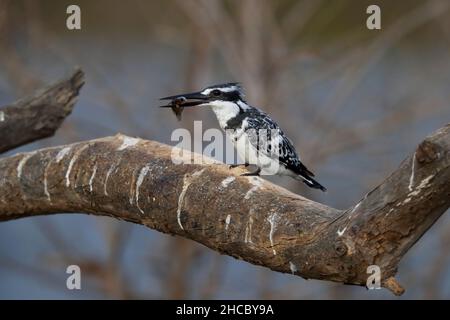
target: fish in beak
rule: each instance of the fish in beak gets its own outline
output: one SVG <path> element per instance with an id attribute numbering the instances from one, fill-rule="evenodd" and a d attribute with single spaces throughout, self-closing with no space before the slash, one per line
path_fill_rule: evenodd
<path id="1" fill-rule="evenodd" d="M 190 107 L 197 106 L 205 103 L 208 97 L 204 95 L 200 92 L 196 92 L 192 93 L 178 95 L 170 96 L 159 99 L 162 100 L 171 100 L 167 105 L 159 106 L 165 108 L 171 108 L 177 117 L 180 122 L 181 118 L 181 115 L 185 107 Z"/>

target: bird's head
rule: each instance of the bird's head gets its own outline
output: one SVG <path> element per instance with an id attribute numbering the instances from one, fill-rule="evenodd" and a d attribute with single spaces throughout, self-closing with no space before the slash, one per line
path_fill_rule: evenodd
<path id="1" fill-rule="evenodd" d="M 215 85 L 205 88 L 200 91 L 191 93 L 181 94 L 162 98 L 159 100 L 170 100 L 171 102 L 166 106 L 161 107 L 175 107 L 173 106 L 181 107 L 206 106 L 211 106 L 218 103 L 225 102 L 230 102 L 235 103 L 239 101 L 243 101 L 244 96 L 243 91 L 239 83 L 227 83 L 225 84 Z"/>

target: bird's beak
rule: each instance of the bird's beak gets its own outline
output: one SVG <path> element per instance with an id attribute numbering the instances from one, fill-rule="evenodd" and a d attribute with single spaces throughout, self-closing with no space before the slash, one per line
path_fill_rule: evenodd
<path id="1" fill-rule="evenodd" d="M 207 98 L 208 97 L 204 95 L 200 92 L 193 92 L 195 93 L 190 93 L 171 96 L 166 97 L 159 99 L 162 100 L 170 100 L 170 104 L 160 107 L 165 107 L 170 108 L 175 106 L 180 107 L 191 107 L 203 104 L 206 102 Z"/>

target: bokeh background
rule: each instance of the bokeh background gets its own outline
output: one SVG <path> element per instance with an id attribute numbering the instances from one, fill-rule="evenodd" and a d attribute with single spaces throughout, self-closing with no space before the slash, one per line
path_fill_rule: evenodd
<path id="1" fill-rule="evenodd" d="M 400 0 L 395 1 L 335 0 L 248 0 L 240 1 L 198 0 L 160 1 L 118 0 L 74 1 L 0 0 L 0 105 L 6 105 L 47 83 L 55 81 L 79 66 L 86 72 L 87 81 L 75 110 L 54 137 L 25 146 L 10 153 L 111 135 L 119 132 L 172 144 L 170 137 L 172 131 L 180 127 L 191 129 L 194 120 L 202 120 L 204 130 L 219 127 L 212 112 L 205 110 L 185 110 L 181 123 L 166 109 L 158 109 L 159 97 L 229 81 L 241 81 L 245 87 L 248 101 L 271 114 L 290 136 L 305 162 L 330 191 L 324 194 L 311 190 L 288 178 L 269 178 L 274 182 L 303 195 L 331 206 L 344 209 L 356 202 L 394 170 L 425 136 L 450 121 L 450 1 Z M 116 220 L 75 214 L 61 214 L 0 223 L 0 298 L 120 299 L 124 298 L 287 299 L 398 299 L 385 290 L 370 290 L 280 274 L 214 252 L 196 243 Z M 409 252 L 401 262 L 398 279 L 408 290 L 402 298 L 450 298 L 450 217 L 447 212 Z M 77 3 L 82 9 L 82 31 L 66 30 L 66 6 Z M 376 3 L 382 8 L 382 31 L 371 31 L 366 28 L 366 7 Z M 82 270 L 82 290 L 66 290 L 66 266 L 78 264 Z"/>

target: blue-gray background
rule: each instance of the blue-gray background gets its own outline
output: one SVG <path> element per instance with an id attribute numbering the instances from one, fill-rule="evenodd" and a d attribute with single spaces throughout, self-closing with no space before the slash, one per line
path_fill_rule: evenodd
<path id="1" fill-rule="evenodd" d="M 54 137 L 25 146 L 11 153 L 120 133 L 171 143 L 169 134 L 178 127 L 191 129 L 194 120 L 202 120 L 204 129 L 219 127 L 209 110 L 188 110 L 180 123 L 168 110 L 157 108 L 159 97 L 222 82 L 241 81 L 246 88 L 248 101 L 273 115 L 294 142 L 304 161 L 330 191 L 326 195 L 307 189 L 288 178 L 269 178 L 288 189 L 337 208 L 345 208 L 356 202 L 394 170 L 425 136 L 450 121 L 450 21 L 450 1 L 377 1 L 382 9 L 382 31 L 367 31 L 365 10 L 372 1 L 350 0 L 322 1 L 318 0 L 170 1 L 23 1 L 0 0 L 0 105 L 5 105 L 70 72 L 76 65 L 86 71 L 86 84 L 74 111 Z M 394 298 L 389 292 L 346 286 L 275 273 L 216 253 L 195 243 L 124 222 L 84 215 L 63 214 L 0 223 L 0 298 L 220 298 L 231 299 L 276 298 L 281 299 Z M 447 212 L 410 251 L 400 263 L 398 279 L 408 289 L 402 298 L 450 298 L 450 218 Z M 68 31 L 65 27 L 66 7 L 75 3 L 82 8 L 82 31 Z M 82 268 L 82 291 L 67 291 L 65 268 L 75 263 Z"/>

